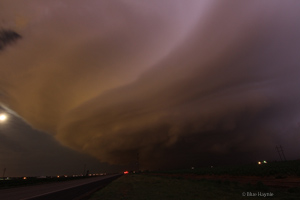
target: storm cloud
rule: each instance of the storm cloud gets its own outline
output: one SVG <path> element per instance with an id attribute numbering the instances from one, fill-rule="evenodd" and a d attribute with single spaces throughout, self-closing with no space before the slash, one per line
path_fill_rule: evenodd
<path id="1" fill-rule="evenodd" d="M 31 0 L 24 2 L 1 1 L 0 6 L 1 29 L 6 30 L 13 30 L 23 37 L 7 46 L 0 53 L 0 100 L 3 106 L 13 111 L 36 129 L 49 133 L 63 145 L 80 152 L 84 152 L 111 164 L 123 164 L 135 162 L 138 154 L 142 168 L 153 168 L 197 165 L 205 162 L 220 163 L 230 160 L 252 161 L 261 157 L 273 158 L 275 144 L 283 144 L 295 150 L 289 152 L 290 158 L 296 158 L 299 147 L 299 86 L 300 18 L 298 1 L 225 1 L 133 1 L 58 1 L 44 2 Z"/>

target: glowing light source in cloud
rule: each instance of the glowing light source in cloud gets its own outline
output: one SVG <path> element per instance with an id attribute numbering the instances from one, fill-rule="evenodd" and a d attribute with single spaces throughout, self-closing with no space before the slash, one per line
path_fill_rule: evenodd
<path id="1" fill-rule="evenodd" d="M 5 121 L 7 119 L 7 115 L 5 114 L 0 114 L 0 121 Z"/>

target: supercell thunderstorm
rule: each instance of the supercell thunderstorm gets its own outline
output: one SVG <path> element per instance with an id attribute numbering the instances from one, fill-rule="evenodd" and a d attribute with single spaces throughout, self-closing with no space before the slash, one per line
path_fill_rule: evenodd
<path id="1" fill-rule="evenodd" d="M 172 163 L 177 166 L 191 165 L 213 159 L 220 161 L 237 158 L 241 160 L 253 159 L 259 154 L 270 157 L 276 144 L 288 145 L 296 150 L 294 155 L 291 151 L 289 156 L 294 158 L 299 147 L 300 82 L 299 78 L 300 48 L 300 15 L 298 11 L 300 3 L 296 1 L 283 2 L 278 0 L 245 2 L 231 1 L 158 1 L 144 2 L 131 0 L 118 2 L 104 1 L 61 1 L 57 0 L 49 2 L 31 1 L 11 3 L 7 0 L 0 3 L 1 32 L 0 55 L 0 99 L 1 105 L 14 111 L 33 127 L 51 134 L 62 144 L 77 151 L 88 153 L 101 161 L 116 164 L 130 163 L 139 155 L 143 168 L 158 168 Z M 5 30 L 13 30 L 19 37 L 4 40 L 2 36 Z"/>

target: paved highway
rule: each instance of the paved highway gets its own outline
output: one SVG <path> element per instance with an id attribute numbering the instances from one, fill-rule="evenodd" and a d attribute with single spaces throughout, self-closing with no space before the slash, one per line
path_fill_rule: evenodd
<path id="1" fill-rule="evenodd" d="M 55 200 L 75 200 L 84 199 L 86 196 L 88 194 L 95 191 L 104 186 L 113 180 L 119 177 L 121 175 L 106 175 L 108 176 L 94 177 L 85 179 L 69 181 L 54 183 L 45 184 L 32 186 L 27 186 L 23 187 L 15 188 L 0 190 L 0 199 L 3 200 Z"/>

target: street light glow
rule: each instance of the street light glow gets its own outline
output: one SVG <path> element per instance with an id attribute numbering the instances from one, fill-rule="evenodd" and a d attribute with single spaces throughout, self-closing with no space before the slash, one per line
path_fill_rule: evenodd
<path id="1" fill-rule="evenodd" d="M 0 121 L 5 121 L 7 118 L 8 117 L 4 114 L 0 114 Z"/>

